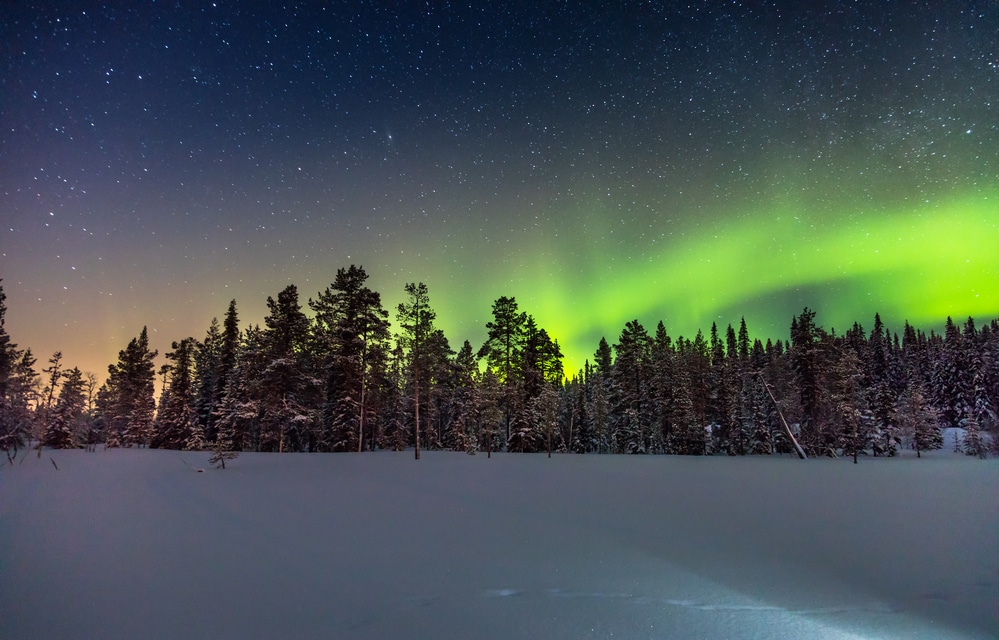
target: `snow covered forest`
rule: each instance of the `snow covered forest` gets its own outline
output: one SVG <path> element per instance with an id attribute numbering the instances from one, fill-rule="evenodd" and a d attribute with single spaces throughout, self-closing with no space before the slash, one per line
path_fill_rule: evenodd
<path id="1" fill-rule="evenodd" d="M 361 266 L 339 270 L 332 285 L 303 303 L 294 284 L 269 299 L 264 326 L 241 326 L 235 300 L 200 340 L 189 336 L 174 342 L 159 370 L 145 328 L 122 349 L 102 386 L 95 375 L 64 366 L 58 352 L 41 368 L 32 350 L 18 348 L 4 326 L 5 298 L 0 287 L 0 444 L 10 460 L 33 441 L 52 448 L 133 447 L 214 451 L 213 461 L 223 463 L 240 452 L 415 450 L 431 450 L 536 452 L 766 455 L 797 452 L 810 456 L 893 456 L 903 447 L 923 451 L 950 446 L 982 458 L 995 448 L 999 399 L 999 320 L 977 326 L 972 318 L 957 324 L 947 317 L 943 334 L 926 334 L 906 324 L 899 336 L 875 317 L 869 331 L 858 323 L 843 332 L 822 329 L 814 312 L 806 308 L 790 322 L 789 340 L 752 340 L 746 324 L 700 331 L 692 338 L 670 336 L 662 321 L 651 331 L 635 320 L 627 323 L 613 344 L 601 338 L 591 361 L 577 372 L 564 372 L 559 343 L 509 296 L 495 300 L 485 343 L 476 347 L 466 341 L 455 350 L 439 328 L 426 285 L 409 283 L 392 322 Z M 962 435 L 944 443 L 944 428 Z"/>

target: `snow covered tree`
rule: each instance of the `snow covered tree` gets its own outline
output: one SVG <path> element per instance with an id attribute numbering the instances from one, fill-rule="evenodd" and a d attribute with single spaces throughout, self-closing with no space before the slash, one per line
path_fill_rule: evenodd
<path id="1" fill-rule="evenodd" d="M 864 371 L 866 391 L 866 403 L 870 410 L 869 416 L 873 423 L 873 431 L 876 435 L 871 444 L 874 454 L 896 455 L 898 440 L 896 424 L 895 407 L 898 399 L 895 391 L 896 385 L 891 378 L 891 345 L 886 339 L 884 327 L 879 314 L 875 314 L 874 324 L 865 352 Z"/>
<path id="2" fill-rule="evenodd" d="M 109 365 L 109 377 L 98 394 L 97 409 L 105 424 L 105 447 L 129 446 L 144 446 L 148 443 L 153 431 L 155 405 L 154 392 L 155 373 L 154 360 L 158 352 L 149 348 L 147 330 L 144 326 L 138 337 L 132 339 L 124 350 L 119 352 L 118 364 Z"/>
<path id="3" fill-rule="evenodd" d="M 223 420 L 220 425 L 217 436 L 211 447 L 212 453 L 209 459 L 209 463 L 217 467 L 225 468 L 227 460 L 233 460 L 239 456 L 239 451 L 237 451 L 234 440 L 236 435 L 234 427 L 234 421 L 227 420 Z"/>
<path id="4" fill-rule="evenodd" d="M 397 307 L 397 319 L 400 329 L 397 341 L 406 360 L 405 370 L 407 382 L 405 386 L 409 391 L 406 396 L 412 398 L 413 414 L 413 430 L 416 460 L 420 455 L 420 429 L 421 383 L 425 390 L 428 385 L 433 353 L 428 344 L 435 330 L 433 324 L 436 314 L 430 306 L 427 286 L 422 283 L 409 283 L 405 285 L 406 300 Z"/>
<path id="5" fill-rule="evenodd" d="M 817 345 L 820 335 L 814 321 L 815 313 L 806 307 L 801 315 L 792 319 L 791 330 L 791 360 L 797 384 L 802 414 L 801 426 L 803 433 L 814 431 L 818 418 L 818 410 L 820 387 L 818 372 L 819 366 Z"/>
<path id="6" fill-rule="evenodd" d="M 296 285 L 289 285 L 278 294 L 278 300 L 268 297 L 267 302 L 269 313 L 265 318 L 266 330 L 262 333 L 259 353 L 260 361 L 256 374 L 249 380 L 250 392 L 258 402 L 259 416 L 259 451 L 301 451 L 316 420 L 317 414 L 316 406 L 321 382 L 312 375 L 307 365 L 307 343 L 311 324 L 301 309 Z"/>
<path id="7" fill-rule="evenodd" d="M 944 444 L 943 434 L 940 428 L 940 412 L 927 401 L 920 385 L 914 385 L 909 387 L 899 400 L 899 404 L 896 412 L 902 432 L 907 435 L 917 453 L 917 457 L 921 457 L 923 451 L 941 449 Z"/>
<path id="8" fill-rule="evenodd" d="M 859 357 L 853 349 L 847 347 L 839 350 L 834 369 L 830 373 L 831 387 L 830 400 L 834 411 L 833 418 L 838 424 L 837 444 L 844 454 L 852 457 L 855 464 L 858 460 L 858 454 L 865 451 L 872 446 L 873 435 L 870 416 L 866 414 L 862 388 L 863 370 Z"/>
<path id="9" fill-rule="evenodd" d="M 477 361 L 470 342 L 466 340 L 455 357 L 452 381 L 450 388 L 451 399 L 449 421 L 451 427 L 450 448 L 457 451 L 465 451 L 473 455 L 478 449 L 478 428 L 480 405 L 480 392 L 477 379 L 478 375 Z"/>
<path id="10" fill-rule="evenodd" d="M 172 351 L 166 354 L 167 364 L 164 369 L 169 377 L 167 386 L 162 397 L 156 423 L 156 432 L 149 445 L 153 447 L 175 449 L 200 450 L 205 446 L 204 429 L 198 420 L 195 404 L 194 371 L 197 344 L 194 338 L 188 338 L 172 343 Z"/>
<path id="11" fill-rule="evenodd" d="M 972 456 L 976 456 L 983 459 L 987 457 L 989 448 L 976 415 L 971 414 L 963 421 L 964 433 L 961 443 L 961 450 L 967 455 Z"/>
<path id="12" fill-rule="evenodd" d="M 492 306 L 493 320 L 486 323 L 487 339 L 478 352 L 478 358 L 486 358 L 487 368 L 493 372 L 504 387 L 504 395 L 502 403 L 507 440 L 511 435 L 511 419 L 516 410 L 518 392 L 517 388 L 521 382 L 521 359 L 524 342 L 524 329 L 528 314 L 520 311 L 515 298 L 503 296 L 497 299 Z"/>
<path id="13" fill-rule="evenodd" d="M 388 312 L 382 308 L 380 294 L 363 285 L 368 277 L 363 268 L 351 265 L 349 269 L 339 269 L 333 283 L 314 300 L 309 300 L 310 307 L 315 311 L 317 355 L 325 374 L 323 425 L 320 449 L 334 451 L 353 450 L 362 451 L 366 436 L 374 447 L 370 426 L 376 419 L 370 397 L 371 380 L 381 373 L 372 366 L 384 363 L 389 333 Z"/>
<path id="14" fill-rule="evenodd" d="M 589 394 L 586 410 L 587 424 L 587 431 L 590 435 L 587 450 L 599 453 L 609 453 L 612 449 L 610 390 L 612 382 L 610 378 L 610 365 L 604 373 L 600 368 L 594 370 L 587 378 L 587 383 Z"/>
<path id="15" fill-rule="evenodd" d="M 86 404 L 83 373 L 76 367 L 65 372 L 64 381 L 61 387 L 58 399 L 53 409 L 48 413 L 48 417 L 41 443 L 47 447 L 63 449 L 77 447 L 84 441 L 84 411 Z"/>
<path id="16" fill-rule="evenodd" d="M 192 383 L 194 388 L 194 404 L 198 423 L 202 430 L 207 440 L 214 440 L 215 434 L 215 426 L 212 411 L 222 396 L 216 394 L 218 369 L 221 341 L 221 334 L 217 318 L 212 318 L 209 328 L 203 341 L 199 342 L 195 345 L 193 379 Z"/>
<path id="17" fill-rule="evenodd" d="M 747 372 L 743 379 L 744 419 L 749 422 L 744 429 L 749 432 L 747 449 L 748 453 L 756 455 L 772 455 L 775 451 L 775 445 L 774 430 L 768 417 L 768 410 L 771 403 L 765 388 L 763 379 L 754 372 Z"/>
<path id="18" fill-rule="evenodd" d="M 6 296 L 0 284 L 0 447 L 11 462 L 21 447 L 25 445 L 30 433 L 33 416 L 32 405 L 37 402 L 35 395 L 37 376 L 34 367 L 36 360 L 29 349 L 21 350 L 11 340 L 5 326 L 5 319 L 7 308 L 5 304 Z"/>
<path id="19" fill-rule="evenodd" d="M 44 433 L 49 421 L 49 415 L 52 410 L 60 383 L 65 373 L 62 366 L 62 353 L 57 350 L 49 360 L 49 366 L 41 370 L 45 377 L 45 385 L 39 398 L 39 402 L 35 412 L 38 423 L 35 438 L 40 441 L 44 438 Z"/>
<path id="20" fill-rule="evenodd" d="M 480 394 L 478 418 L 479 448 L 486 450 L 488 457 L 494 451 L 498 451 L 507 440 L 504 434 L 505 419 L 502 408 L 502 402 L 505 391 L 505 387 L 492 369 L 486 369 L 483 373 L 479 384 Z"/>
<path id="21" fill-rule="evenodd" d="M 971 404 L 969 398 L 971 390 L 970 369 L 967 359 L 965 338 L 949 316 L 946 321 L 945 332 L 942 343 L 936 352 L 932 370 L 932 385 L 934 405 L 939 409 L 945 425 L 949 427 L 960 427 L 963 418 L 968 415 Z"/>
<path id="22" fill-rule="evenodd" d="M 241 451 L 253 448 L 258 430 L 259 402 L 249 394 L 248 383 L 248 376 L 244 375 L 238 364 L 228 377 L 221 400 L 213 409 L 213 421 L 217 428 L 216 445 L 212 450 L 218 450 L 218 437 L 224 436 L 230 439 L 228 444 L 222 444 L 234 451 Z"/>
<path id="23" fill-rule="evenodd" d="M 611 368 L 611 377 L 615 393 L 612 399 L 612 412 L 614 451 L 620 453 L 628 452 L 635 453 L 648 451 L 647 437 L 651 430 L 648 425 L 649 387 L 648 379 L 650 370 L 651 340 L 645 328 L 636 320 L 627 322 L 615 347 L 616 358 Z"/>

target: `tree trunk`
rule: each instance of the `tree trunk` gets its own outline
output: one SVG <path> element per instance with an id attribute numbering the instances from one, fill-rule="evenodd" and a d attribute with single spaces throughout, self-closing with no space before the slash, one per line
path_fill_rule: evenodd
<path id="1" fill-rule="evenodd" d="M 415 422 L 414 426 L 415 436 L 415 459 L 420 460 L 420 439 L 419 416 L 420 399 L 419 392 L 419 379 L 417 375 L 415 383 Z"/>

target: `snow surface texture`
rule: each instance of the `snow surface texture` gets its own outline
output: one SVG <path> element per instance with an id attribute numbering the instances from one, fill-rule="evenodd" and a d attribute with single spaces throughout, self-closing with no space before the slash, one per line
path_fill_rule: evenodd
<path id="1" fill-rule="evenodd" d="M 799 461 L 790 457 L 701 458 L 499 454 L 492 457 L 426 451 L 418 462 L 411 454 L 243 454 L 222 471 L 208 466 L 208 454 L 142 450 L 51 451 L 0 467 L 0 636 L 8 640 L 35 638 L 434 638 L 833 638 L 985 638 L 999 635 L 999 464 L 938 451 L 928 458 Z"/>

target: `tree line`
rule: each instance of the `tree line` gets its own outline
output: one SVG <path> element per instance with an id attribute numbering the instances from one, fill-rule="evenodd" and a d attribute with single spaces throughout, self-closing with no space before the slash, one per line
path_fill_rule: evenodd
<path id="1" fill-rule="evenodd" d="M 39 373 L 31 349 L 18 349 L 4 328 L 5 296 L 0 285 L 0 443 L 10 460 L 31 443 L 55 448 L 138 447 L 214 451 L 213 461 L 221 464 L 241 451 L 288 452 L 333 452 L 412 449 L 418 459 L 421 450 L 604 453 L 770 455 L 798 451 L 807 456 L 893 456 L 905 445 L 920 452 L 944 447 L 943 429 L 957 427 L 963 435 L 952 444 L 970 455 L 984 456 L 998 444 L 996 410 L 999 399 L 999 320 L 977 327 L 972 317 L 959 326 L 948 317 L 943 335 L 923 333 L 906 323 L 901 336 L 889 332 L 876 314 L 869 333 L 857 322 L 843 334 L 824 330 L 807 307 L 791 320 L 789 340 L 751 339 L 745 322 L 688 338 L 670 336 L 661 321 L 651 333 L 637 320 L 627 322 L 614 345 L 602 338 L 584 368 L 566 377 L 559 343 L 509 296 L 495 300 L 485 342 L 476 349 L 466 340 L 456 352 L 438 327 L 426 284 L 408 283 L 392 323 L 362 266 L 339 269 L 333 283 L 303 304 L 294 284 L 268 299 L 264 324 L 241 328 L 235 299 L 219 322 L 214 318 L 202 339 L 188 337 L 173 343 L 158 371 L 145 328 L 122 349 L 100 388 L 95 375 L 64 367 L 58 352 Z M 158 374 L 163 382 L 158 402 L 154 393 Z"/>

